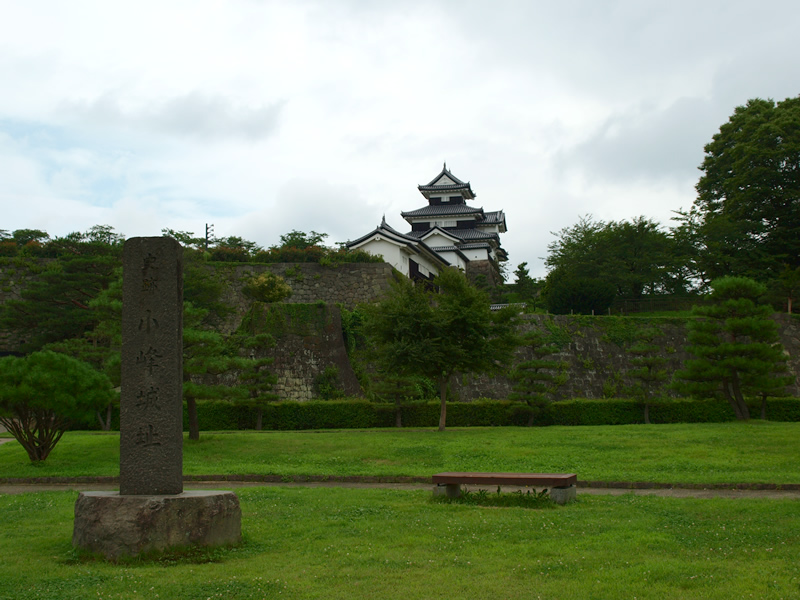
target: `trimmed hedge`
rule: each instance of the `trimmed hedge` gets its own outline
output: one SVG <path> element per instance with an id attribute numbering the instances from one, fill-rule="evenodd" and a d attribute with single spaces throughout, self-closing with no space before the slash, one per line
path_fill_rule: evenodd
<path id="1" fill-rule="evenodd" d="M 282 430 L 371 428 L 394 427 L 396 405 L 353 400 L 337 401 L 281 402 L 269 405 L 264 410 L 263 429 Z M 643 406 L 635 400 L 625 399 L 593 400 L 585 399 L 572 399 L 554 403 L 535 417 L 534 424 L 538 426 L 559 425 L 599 425 L 643 423 Z M 527 424 L 528 414 L 520 403 L 508 401 L 483 400 L 470 403 L 447 403 L 447 424 L 451 427 L 490 426 L 523 426 Z M 727 403 L 713 400 L 666 399 L 650 403 L 650 418 L 652 423 L 690 423 L 735 421 L 735 416 Z M 255 409 L 222 402 L 202 402 L 197 406 L 201 430 L 251 429 L 255 427 Z M 402 408 L 402 422 L 404 427 L 437 427 L 439 417 L 439 402 L 424 402 L 408 404 Z M 774 421 L 800 421 L 800 398 L 774 398 L 767 401 L 767 419 Z M 760 413 L 760 404 L 755 401 L 750 404 L 751 414 L 756 419 Z"/>
<path id="2" fill-rule="evenodd" d="M 337 401 L 279 402 L 265 406 L 262 427 L 270 430 L 345 429 L 394 427 L 396 405 L 350 399 Z M 534 426 L 562 425 L 566 426 L 630 424 L 643 423 L 643 404 L 631 399 L 572 399 L 553 403 L 534 417 Z M 469 403 L 447 403 L 447 425 L 451 427 L 490 426 L 523 426 L 527 425 L 529 412 L 524 404 L 510 401 L 481 400 Z M 663 399 L 650 403 L 650 419 L 653 424 L 719 422 L 735 421 L 733 411 L 726 402 L 713 400 Z M 256 412 L 254 408 L 222 401 L 198 401 L 198 418 L 201 431 L 242 430 L 255 428 Z M 438 426 L 439 401 L 409 403 L 402 408 L 402 427 L 423 428 Z M 800 397 L 767 399 L 766 419 L 773 421 L 800 421 Z M 760 416 L 760 402 L 755 400 L 749 403 L 752 418 Z M 80 428 L 97 429 L 97 422 L 80 424 Z M 118 430 L 119 420 L 116 413 L 111 425 Z M 184 407 L 184 431 L 189 429 Z"/>

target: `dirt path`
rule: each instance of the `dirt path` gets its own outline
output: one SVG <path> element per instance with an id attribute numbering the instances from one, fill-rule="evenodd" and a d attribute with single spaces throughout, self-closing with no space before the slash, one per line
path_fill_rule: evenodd
<path id="1" fill-rule="evenodd" d="M 800 500 L 800 490 L 735 490 L 713 489 L 683 489 L 679 488 L 651 489 L 607 488 L 578 487 L 578 495 L 619 495 L 628 494 L 683 498 L 759 498 Z M 246 487 L 284 486 L 289 487 L 339 487 L 359 489 L 369 489 L 373 488 L 407 490 L 432 489 L 432 484 L 414 483 L 362 483 L 340 482 L 313 482 L 291 483 L 213 481 L 209 482 L 193 481 L 184 483 L 185 490 L 209 489 L 236 489 Z M 16 494 L 30 492 L 55 491 L 111 491 L 119 489 L 117 484 L 66 483 L 64 484 L 0 484 L 0 494 Z M 503 488 L 503 491 L 512 491 L 517 488 Z"/>

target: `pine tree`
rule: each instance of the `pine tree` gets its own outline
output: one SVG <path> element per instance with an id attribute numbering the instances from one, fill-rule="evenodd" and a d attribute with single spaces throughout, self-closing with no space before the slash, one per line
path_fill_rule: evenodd
<path id="1" fill-rule="evenodd" d="M 567 380 L 567 362 L 546 358 L 559 352 L 558 346 L 548 341 L 540 331 L 532 331 L 524 336 L 522 344 L 531 355 L 531 359 L 518 363 L 511 372 L 510 378 L 514 383 L 509 399 L 524 402 L 527 406 L 527 410 L 529 418 L 528 425 L 532 425 L 535 417 L 551 402 L 556 392 Z"/>
<path id="2" fill-rule="evenodd" d="M 197 407 L 197 399 L 215 399 L 234 396 L 243 392 L 219 382 L 219 376 L 239 366 L 239 357 L 234 354 L 222 335 L 212 330 L 202 328 L 202 321 L 207 315 L 207 311 L 193 307 L 190 303 L 184 303 L 183 354 L 183 397 L 187 405 L 189 432 L 189 440 L 199 440 L 199 423 Z"/>
<path id="3" fill-rule="evenodd" d="M 273 336 L 266 334 L 259 334 L 247 335 L 240 330 L 233 339 L 235 345 L 242 348 L 247 355 L 237 360 L 240 382 L 239 389 L 244 391 L 244 396 L 234 399 L 237 403 L 252 407 L 256 410 L 256 430 L 261 430 L 263 426 L 263 413 L 265 406 L 276 401 L 280 398 L 273 390 L 278 378 L 270 368 L 275 359 L 264 356 L 264 352 L 276 344 Z"/>
<path id="4" fill-rule="evenodd" d="M 758 302 L 766 290 L 765 286 L 751 279 L 740 277 L 723 277 L 712 282 L 711 305 L 695 306 L 692 313 L 697 317 L 688 324 L 689 350 L 696 358 L 685 361 L 685 368 L 677 373 L 675 387 L 680 392 L 702 397 L 720 395 L 728 401 L 738 419 L 745 420 L 751 418 L 744 396 L 773 393 L 780 382 L 779 375 L 785 367 L 785 355 L 779 340 L 777 324 L 770 318 L 771 308 Z"/>
<path id="5" fill-rule="evenodd" d="M 12 356 L 0 358 L 0 422 L 25 449 L 31 461 L 35 463 L 45 460 L 69 427 L 89 416 L 101 407 L 110 403 L 115 394 L 108 378 L 85 363 L 71 357 L 51 351 L 40 351 L 21 358 Z"/>
<path id="6" fill-rule="evenodd" d="M 633 357 L 630 361 L 634 368 L 628 372 L 628 376 L 635 380 L 634 394 L 643 404 L 645 424 L 650 424 L 649 408 L 651 399 L 661 391 L 667 379 L 667 373 L 664 367 L 667 361 L 661 354 L 661 347 L 654 342 L 661 336 L 661 331 L 655 327 L 649 327 L 638 331 L 636 342 L 627 350 Z"/>

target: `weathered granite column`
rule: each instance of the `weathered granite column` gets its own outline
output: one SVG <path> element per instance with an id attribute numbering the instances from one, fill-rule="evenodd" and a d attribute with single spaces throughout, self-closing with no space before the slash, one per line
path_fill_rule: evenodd
<path id="1" fill-rule="evenodd" d="M 123 252 L 122 379 L 120 431 L 120 492 L 81 492 L 76 503 L 72 546 L 101 554 L 111 560 L 185 546 L 216 546 L 237 544 L 241 539 L 241 510 L 236 495 L 227 491 L 182 491 L 182 247 L 174 240 L 162 237 L 127 239 Z"/>
<path id="2" fill-rule="evenodd" d="M 122 351 L 120 417 L 120 493 L 124 495 L 148 495 L 179 494 L 183 491 L 182 472 L 182 310 L 183 303 L 182 280 L 182 247 L 173 238 L 159 237 L 155 238 L 133 238 L 126 241 L 123 253 Z"/>

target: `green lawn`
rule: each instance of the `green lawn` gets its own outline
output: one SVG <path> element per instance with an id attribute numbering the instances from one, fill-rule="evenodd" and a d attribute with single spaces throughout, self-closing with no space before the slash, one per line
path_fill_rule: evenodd
<path id="1" fill-rule="evenodd" d="M 671 483 L 800 483 L 800 424 L 754 421 L 745 423 L 525 428 L 464 428 L 445 431 L 392 429 L 306 432 L 267 432 L 201 433 L 201 441 L 184 443 L 184 474 L 226 474 L 428 476 L 441 471 L 575 472 L 583 480 L 622 481 L 645 481 Z M 119 475 L 118 434 L 68 432 L 44 464 L 32 465 L 19 445 L 12 442 L 0 445 L 0 477 L 32 477 L 98 475 Z"/>
<path id="2" fill-rule="evenodd" d="M 608 598 L 671 599 L 798 598 L 800 588 L 800 502 L 787 500 L 723 499 L 682 499 L 641 496 L 582 496 L 573 504 L 540 510 L 438 504 L 430 502 L 430 492 L 369 489 L 265 487 L 237 489 L 242 505 L 245 542 L 239 549 L 214 552 L 198 559 L 173 559 L 117 565 L 78 559 L 70 547 L 74 492 L 51 492 L 0 497 L 0 599 L 152 599 L 351 598 L 424 599 L 441 596 L 456 598 Z"/>

